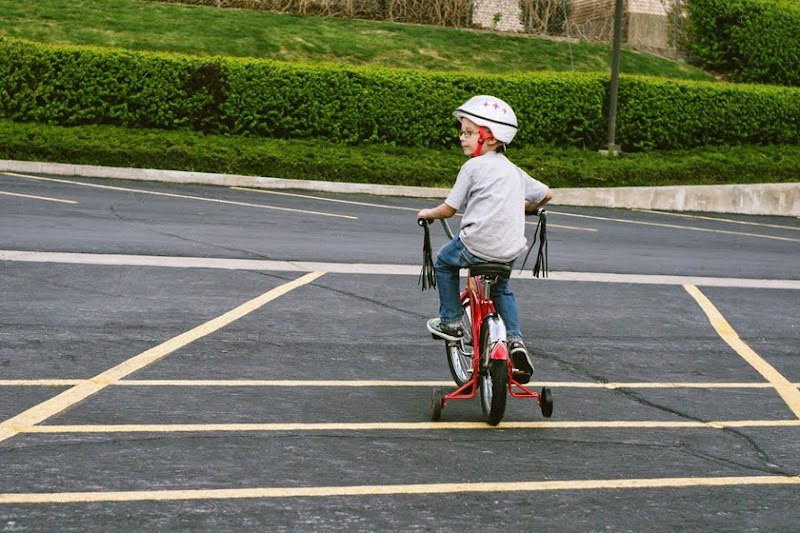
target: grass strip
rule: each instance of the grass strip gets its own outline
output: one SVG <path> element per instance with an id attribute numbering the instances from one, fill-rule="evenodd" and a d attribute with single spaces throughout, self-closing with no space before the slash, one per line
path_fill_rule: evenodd
<path id="1" fill-rule="evenodd" d="M 443 151 L 378 145 L 349 146 L 321 141 L 285 140 L 244 136 L 209 135 L 187 130 L 168 131 L 101 126 L 66 127 L 0 120 L 0 159 L 221 173 L 296 179 L 417 186 L 450 187 L 465 157 L 458 146 Z M 776 145 L 772 146 L 717 146 L 692 149 L 624 154 L 612 159 L 595 151 L 573 148 L 529 147 L 519 150 L 510 149 L 507 156 L 534 177 L 553 187 L 603 187 L 800 182 L 800 146 Z"/>
<path id="2" fill-rule="evenodd" d="M 123 48 L 131 50 L 175 52 L 189 55 L 251 57 L 290 62 L 371 65 L 423 71 L 476 72 L 502 74 L 539 71 L 609 72 L 611 51 L 608 44 L 563 41 L 464 29 L 287 14 L 135 0 L 83 0 L 77 3 L 58 0 L 38 0 L 31 2 L 0 0 L 0 34 L 51 44 L 73 44 Z M 712 80 L 710 75 L 695 67 L 625 48 L 621 57 L 621 71 L 627 73 L 679 79 Z"/>

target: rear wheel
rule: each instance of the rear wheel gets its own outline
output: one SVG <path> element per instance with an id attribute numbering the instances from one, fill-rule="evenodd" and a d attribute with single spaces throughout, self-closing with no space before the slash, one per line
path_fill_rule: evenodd
<path id="1" fill-rule="evenodd" d="M 454 381 L 459 388 L 472 380 L 473 366 L 473 355 L 474 351 L 471 336 L 471 330 L 472 326 L 470 316 L 469 300 L 465 299 L 462 303 L 466 320 L 464 327 L 469 329 L 464 332 L 464 337 L 458 341 L 450 341 L 446 342 L 446 352 L 449 368 Z"/>
<path id="2" fill-rule="evenodd" d="M 447 360 L 451 375 L 458 387 L 461 387 L 472 379 L 473 365 L 473 354 L 471 346 L 466 346 L 464 340 L 458 341 L 448 341 L 446 344 Z"/>
<path id="3" fill-rule="evenodd" d="M 491 360 L 480 378 L 480 396 L 483 413 L 487 423 L 493 426 L 499 424 L 503 417 L 506 405 L 508 381 L 508 366 L 507 361 L 501 360 Z"/>

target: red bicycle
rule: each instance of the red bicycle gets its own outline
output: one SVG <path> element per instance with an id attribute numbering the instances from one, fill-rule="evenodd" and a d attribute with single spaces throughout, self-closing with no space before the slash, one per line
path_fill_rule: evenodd
<path id="1" fill-rule="evenodd" d="M 509 355 L 505 324 L 496 309 L 490 295 L 491 286 L 502 278 L 508 278 L 511 273 L 511 265 L 489 262 L 472 265 L 469 270 L 466 286 L 461 293 L 465 336 L 457 341 L 445 341 L 446 352 L 449 369 L 458 388 L 447 394 L 440 388 L 433 388 L 431 402 L 431 419 L 438 422 L 448 401 L 472 399 L 475 395 L 479 395 L 485 421 L 491 425 L 497 425 L 504 417 L 508 395 L 518 398 L 532 398 L 537 400 L 543 416 L 547 418 L 552 417 L 553 405 L 552 391 L 547 387 L 543 387 L 540 393 L 531 390 L 515 378 L 516 373 Z M 429 232 L 426 220 L 421 219 L 417 222 L 425 229 L 425 243 L 424 252 L 430 256 Z M 446 222 L 441 220 L 445 231 L 452 240 L 453 235 Z M 540 211 L 540 221 L 545 214 Z"/>

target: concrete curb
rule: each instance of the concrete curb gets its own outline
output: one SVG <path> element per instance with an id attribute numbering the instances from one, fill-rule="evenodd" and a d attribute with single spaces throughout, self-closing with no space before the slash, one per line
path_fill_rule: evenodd
<path id="1" fill-rule="evenodd" d="M 800 217 L 800 183 L 688 186 L 597 188 L 567 188 L 555 189 L 552 205 L 665 210 L 784 216 Z M 65 176 L 78 176 L 132 180 L 247 187 L 269 189 L 290 189 L 311 191 L 439 199 L 445 198 L 450 189 L 284 179 L 279 178 L 152 169 L 144 169 L 5 160 L 0 160 L 0 171 Z"/>
<path id="2" fill-rule="evenodd" d="M 782 183 L 776 184 L 672 186 L 654 187 L 587 188 L 583 189 L 560 189 L 554 193 L 560 205 L 595 206 L 614 208 L 632 208 L 671 211 L 685 211 L 784 216 L 800 217 L 800 183 Z"/>

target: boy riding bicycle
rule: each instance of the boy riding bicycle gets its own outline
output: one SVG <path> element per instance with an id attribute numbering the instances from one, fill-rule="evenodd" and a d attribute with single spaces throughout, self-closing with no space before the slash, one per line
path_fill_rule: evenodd
<path id="1" fill-rule="evenodd" d="M 440 302 L 439 317 L 428 320 L 427 328 L 433 334 L 447 340 L 458 340 L 464 335 L 459 283 L 459 270 L 481 262 L 497 262 L 512 265 L 527 247 L 525 235 L 525 216 L 533 214 L 553 197 L 549 187 L 531 177 L 501 154 L 517 133 L 518 125 L 515 113 L 509 105 L 496 97 L 483 95 L 473 97 L 453 112 L 461 124 L 459 137 L 464 154 L 473 157 L 462 166 L 453 188 L 444 202 L 435 208 L 421 210 L 416 217 L 429 220 L 450 218 L 463 208 L 463 216 L 459 233 L 440 250 L 434 266 Z M 523 373 L 525 383 L 535 371 L 523 342 L 515 299 L 506 279 L 501 279 L 491 288 L 491 297 L 506 326 L 509 350 L 514 366 Z"/>

